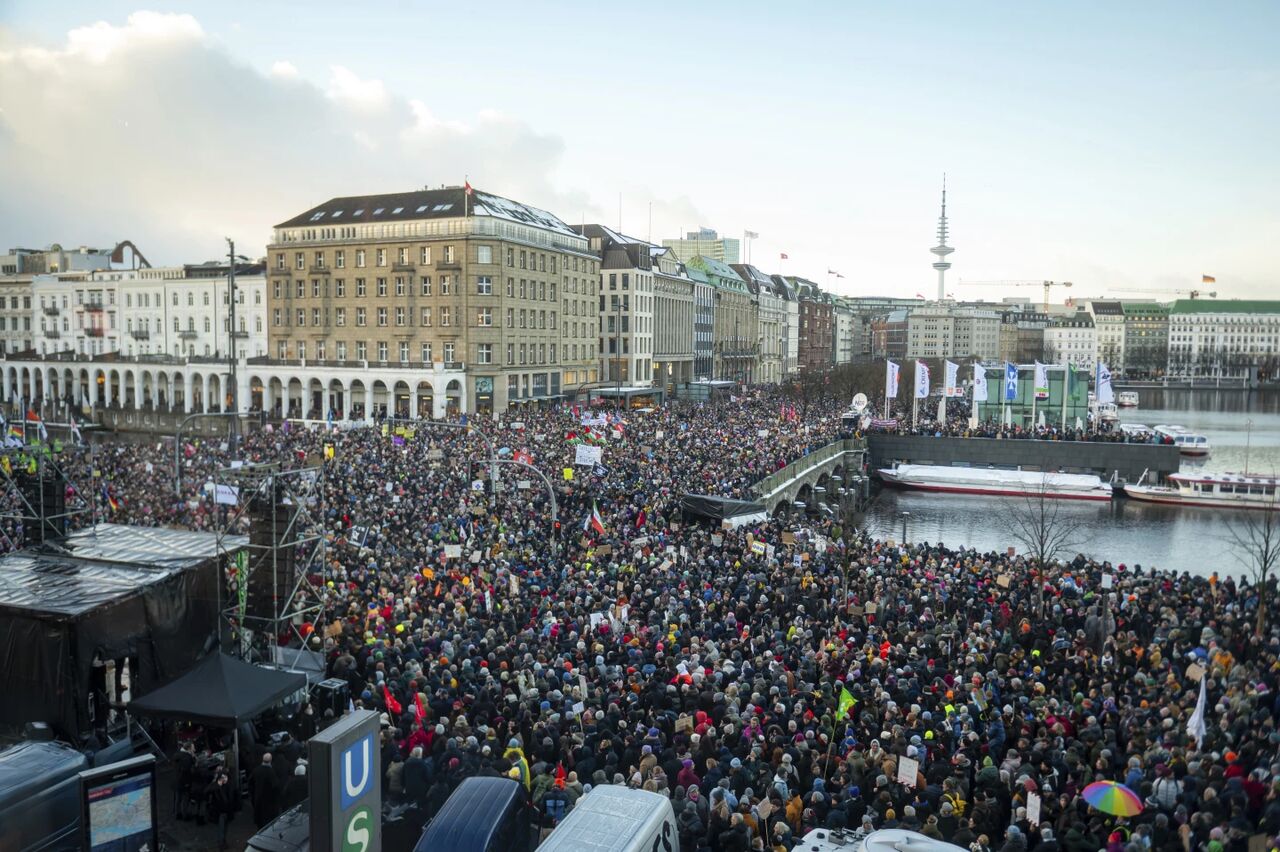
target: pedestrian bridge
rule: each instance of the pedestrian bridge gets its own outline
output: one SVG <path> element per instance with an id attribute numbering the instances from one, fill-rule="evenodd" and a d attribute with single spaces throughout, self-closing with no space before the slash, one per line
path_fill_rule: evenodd
<path id="1" fill-rule="evenodd" d="M 800 458 L 758 482 L 752 488 L 756 500 L 764 504 L 771 515 L 786 514 L 797 500 L 811 506 L 815 498 L 815 488 L 827 489 L 849 484 L 849 477 L 863 474 L 866 443 L 864 439 L 840 439 Z"/>

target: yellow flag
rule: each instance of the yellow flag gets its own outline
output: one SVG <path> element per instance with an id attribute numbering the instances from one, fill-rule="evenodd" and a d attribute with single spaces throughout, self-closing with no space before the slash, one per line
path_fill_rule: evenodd
<path id="1" fill-rule="evenodd" d="M 8 456 L 0 456 L 0 469 L 3 469 L 4 474 L 8 476 L 12 476 L 12 467 Z"/>
<path id="2" fill-rule="evenodd" d="M 324 447 L 324 458 L 329 461 L 335 457 L 335 450 L 334 446 L 330 444 L 326 444 Z"/>
<path id="3" fill-rule="evenodd" d="M 572 481 L 574 472 L 573 468 L 563 468 L 563 479 L 566 481 Z"/>
<path id="4" fill-rule="evenodd" d="M 838 704 L 838 717 L 844 719 L 851 708 L 856 704 L 856 699 L 848 692 L 847 688 L 842 687 Z"/>

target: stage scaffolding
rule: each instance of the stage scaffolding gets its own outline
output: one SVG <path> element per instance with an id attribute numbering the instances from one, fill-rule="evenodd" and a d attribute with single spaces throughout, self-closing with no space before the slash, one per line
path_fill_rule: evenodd
<path id="1" fill-rule="evenodd" d="M 54 453 L 46 445 L 0 447 L 0 544 L 12 550 L 60 539 L 75 527 L 86 525 L 74 521 L 83 517 L 88 524 L 96 521 L 97 495 L 91 490 L 87 491 L 69 477 L 60 461 L 61 454 Z M 84 447 L 68 447 L 62 453 L 84 451 Z"/>

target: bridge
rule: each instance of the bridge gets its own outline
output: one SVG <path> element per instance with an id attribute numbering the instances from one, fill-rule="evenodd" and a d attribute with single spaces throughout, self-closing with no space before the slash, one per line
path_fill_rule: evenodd
<path id="1" fill-rule="evenodd" d="M 756 483 L 752 488 L 755 500 L 764 504 L 771 515 L 787 514 L 797 500 L 812 506 L 815 496 L 815 489 L 828 489 L 846 484 L 851 477 L 862 475 L 866 442 L 861 439 L 842 439 L 833 442 L 800 458 Z"/>

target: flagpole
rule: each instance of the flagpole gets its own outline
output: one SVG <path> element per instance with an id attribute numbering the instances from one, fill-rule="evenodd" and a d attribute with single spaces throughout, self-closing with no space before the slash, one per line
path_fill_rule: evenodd
<path id="1" fill-rule="evenodd" d="M 1067 412 L 1067 403 L 1070 390 L 1071 368 L 1069 359 L 1064 366 L 1063 391 L 1063 396 L 1061 414 L 1061 430 L 1065 431 Z"/>
<path id="2" fill-rule="evenodd" d="M 978 401 L 976 397 L 977 383 L 975 380 L 971 392 L 971 428 L 976 427 L 978 420 Z M 984 369 L 979 362 L 975 362 L 975 371 Z"/>

